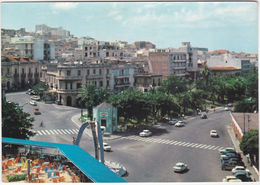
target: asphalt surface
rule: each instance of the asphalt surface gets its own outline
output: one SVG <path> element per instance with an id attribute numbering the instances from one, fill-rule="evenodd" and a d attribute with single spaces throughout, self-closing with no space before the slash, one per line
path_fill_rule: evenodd
<path id="1" fill-rule="evenodd" d="M 227 126 L 231 126 L 231 119 L 228 111 L 220 110 L 215 112 L 208 114 L 208 119 L 201 119 L 198 117 L 187 119 L 184 127 L 179 128 L 163 123 L 156 125 L 152 130 L 153 134 L 151 137 L 143 138 L 139 137 L 138 133 L 107 141 L 112 147 L 112 152 L 105 152 L 105 160 L 114 161 L 120 163 L 127 168 L 128 174 L 123 178 L 130 182 L 221 182 L 224 177 L 232 173 L 229 171 L 222 171 L 220 165 L 218 150 L 225 147 L 234 147 L 226 128 Z M 42 114 L 40 115 L 33 115 L 34 106 L 27 104 L 30 100 L 30 96 L 23 93 L 7 94 L 7 100 L 18 103 L 23 106 L 24 111 L 29 113 L 35 118 L 34 125 L 34 130 L 37 134 L 31 140 L 72 144 L 72 137 L 76 135 L 78 127 L 71 119 L 72 116 L 80 113 L 80 109 L 66 106 L 51 104 L 46 104 L 43 102 L 38 102 L 38 107 Z M 87 134 L 83 134 L 80 146 L 94 157 L 94 149 L 91 137 Z M 173 172 L 173 166 L 178 162 L 184 162 L 188 165 L 189 171 L 181 174 Z M 209 133 L 211 129 L 217 130 L 220 138 L 214 138 L 210 137 Z M 40 127 L 41 120 L 44 124 L 44 127 Z"/>

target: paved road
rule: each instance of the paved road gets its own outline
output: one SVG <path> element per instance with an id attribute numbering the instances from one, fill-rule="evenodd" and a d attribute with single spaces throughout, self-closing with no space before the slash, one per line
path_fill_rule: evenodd
<path id="1" fill-rule="evenodd" d="M 207 182 L 211 181 L 216 182 L 220 182 L 225 175 L 230 175 L 231 172 L 221 171 L 218 150 L 224 147 L 233 146 L 226 128 L 227 125 L 231 125 L 231 119 L 228 112 L 220 110 L 210 114 L 208 119 L 203 120 L 197 117 L 187 120 L 185 127 L 179 128 L 162 123 L 158 125 L 152 130 L 154 134 L 152 137 L 142 138 L 137 135 L 131 135 L 122 137 L 118 139 L 108 141 L 112 148 L 113 152 L 105 152 L 105 160 L 114 161 L 119 162 L 127 168 L 128 172 L 128 176 L 124 177 L 128 182 Z M 72 137 L 75 136 L 79 128 L 71 120 L 72 116 L 80 113 L 80 109 L 70 107 L 47 104 L 41 102 L 37 105 L 43 114 L 36 116 L 32 114 L 34 107 L 28 104 L 24 105 L 24 111 L 31 113 L 35 118 L 34 125 L 34 129 L 38 134 L 31 139 L 42 141 L 64 143 L 71 143 Z M 23 93 L 15 93 L 13 94 L 7 94 L 7 99 L 11 101 L 17 102 L 22 105 L 30 101 L 30 96 Z M 94 149 L 91 137 L 84 133 L 80 146 L 94 157 Z M 172 168 L 175 163 L 181 161 L 187 163 L 190 170 L 186 173 L 182 174 L 178 174 L 174 173 Z M 219 138 L 212 138 L 208 135 L 211 129 L 216 129 L 220 136 Z M 39 127 L 41 121 L 44 121 L 44 127 Z"/>

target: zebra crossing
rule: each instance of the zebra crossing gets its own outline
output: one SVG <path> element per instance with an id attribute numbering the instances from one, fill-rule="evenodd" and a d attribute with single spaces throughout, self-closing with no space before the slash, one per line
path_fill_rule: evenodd
<path id="1" fill-rule="evenodd" d="M 46 130 L 42 129 L 43 130 L 38 130 L 36 131 L 36 135 L 67 135 L 78 134 L 79 129 L 50 129 Z"/>
<path id="2" fill-rule="evenodd" d="M 130 136 L 126 137 L 122 137 L 122 139 L 126 139 L 140 141 L 151 143 L 157 143 L 162 144 L 173 145 L 187 147 L 202 149 L 211 150 L 220 150 L 226 148 L 223 146 L 217 146 L 204 144 L 198 143 L 185 142 L 173 140 L 163 139 L 147 137 L 147 138 L 136 136 Z"/>

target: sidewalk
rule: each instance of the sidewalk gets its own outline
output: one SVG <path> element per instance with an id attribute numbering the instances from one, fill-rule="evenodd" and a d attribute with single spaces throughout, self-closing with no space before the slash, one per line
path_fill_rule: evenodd
<path id="1" fill-rule="evenodd" d="M 247 157 L 243 155 L 243 153 L 240 149 L 239 145 L 239 141 L 236 138 L 234 134 L 231 126 L 226 126 L 228 133 L 229 134 L 234 146 L 235 150 L 239 153 L 241 153 L 241 156 L 244 163 L 247 169 L 249 169 L 252 174 L 252 178 L 256 180 L 257 181 L 259 181 L 259 173 L 256 167 L 255 166 L 251 166 L 247 161 Z"/>
<path id="2" fill-rule="evenodd" d="M 83 123 L 80 119 L 81 114 L 77 114 L 75 115 L 74 115 L 71 119 L 74 124 L 78 127 L 79 130 L 80 128 Z M 106 131 L 103 135 L 103 140 L 106 141 L 116 139 L 123 137 L 121 136 L 113 135 L 109 133 L 106 133 Z M 84 133 L 88 135 L 88 136 L 92 138 L 92 133 L 90 128 L 86 128 L 84 131 Z"/>

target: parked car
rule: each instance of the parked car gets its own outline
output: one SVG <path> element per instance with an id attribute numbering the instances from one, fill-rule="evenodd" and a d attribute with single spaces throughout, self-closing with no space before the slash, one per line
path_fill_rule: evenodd
<path id="1" fill-rule="evenodd" d="M 210 132 L 210 136 L 213 137 L 218 137 L 218 134 L 216 130 L 211 130 Z"/>
<path id="2" fill-rule="evenodd" d="M 224 170 L 232 170 L 236 165 L 237 167 L 237 162 L 225 160 L 221 160 L 221 169 Z"/>
<path id="3" fill-rule="evenodd" d="M 40 97 L 38 96 L 32 96 L 31 99 L 37 101 L 41 100 L 40 99 Z"/>
<path id="4" fill-rule="evenodd" d="M 41 113 L 38 108 L 35 108 L 34 111 L 35 116 L 36 115 L 40 115 Z"/>
<path id="5" fill-rule="evenodd" d="M 234 176 L 227 176 L 221 180 L 223 181 L 221 182 L 230 182 L 232 180 L 237 180 L 239 179 Z"/>
<path id="6" fill-rule="evenodd" d="M 59 100 L 55 100 L 55 104 L 60 105 L 61 105 L 61 101 Z"/>
<path id="7" fill-rule="evenodd" d="M 26 94 L 32 95 L 31 94 L 32 89 L 28 89 L 26 92 Z"/>
<path id="8" fill-rule="evenodd" d="M 139 133 L 139 136 L 143 137 L 147 137 L 152 135 L 152 132 L 148 130 L 143 130 L 143 131 Z"/>
<path id="9" fill-rule="evenodd" d="M 176 172 L 184 172 L 188 170 L 187 164 L 186 164 L 182 162 L 177 162 L 179 163 L 175 163 L 177 164 L 173 167 L 175 173 Z"/>
<path id="10" fill-rule="evenodd" d="M 251 175 L 247 172 L 245 171 L 238 171 L 240 172 L 236 172 L 236 173 L 232 175 L 239 179 L 243 181 L 241 182 L 248 182 L 252 181 Z"/>
<path id="11" fill-rule="evenodd" d="M 236 158 L 241 159 L 241 158 L 240 154 L 236 153 L 227 153 L 220 156 L 221 160 L 222 159 L 226 158 L 224 159 Z"/>
<path id="12" fill-rule="evenodd" d="M 207 114 L 206 113 L 202 113 L 201 115 L 201 119 L 207 119 Z"/>
<path id="13" fill-rule="evenodd" d="M 235 166 L 232 170 L 232 172 L 233 174 L 240 171 L 245 171 L 249 173 L 251 175 L 250 171 L 243 166 Z"/>
<path id="14" fill-rule="evenodd" d="M 32 99 L 29 103 L 34 106 L 37 106 L 37 103 L 33 100 Z"/>
<path id="15" fill-rule="evenodd" d="M 226 150 L 224 151 L 231 153 L 236 153 L 235 149 L 230 147 L 227 147 L 223 149 Z"/>
<path id="16" fill-rule="evenodd" d="M 180 120 L 176 119 L 171 119 L 169 122 L 170 125 L 174 125 Z"/>
<path id="17" fill-rule="evenodd" d="M 103 143 L 103 147 L 104 151 L 111 151 L 111 147 L 112 146 L 108 145 L 108 143 Z"/>
<path id="18" fill-rule="evenodd" d="M 230 109 L 229 107 L 225 106 L 224 110 L 227 111 L 231 110 Z"/>
<path id="19" fill-rule="evenodd" d="M 175 127 L 182 127 L 186 124 L 182 121 L 178 121 L 175 125 Z"/>

